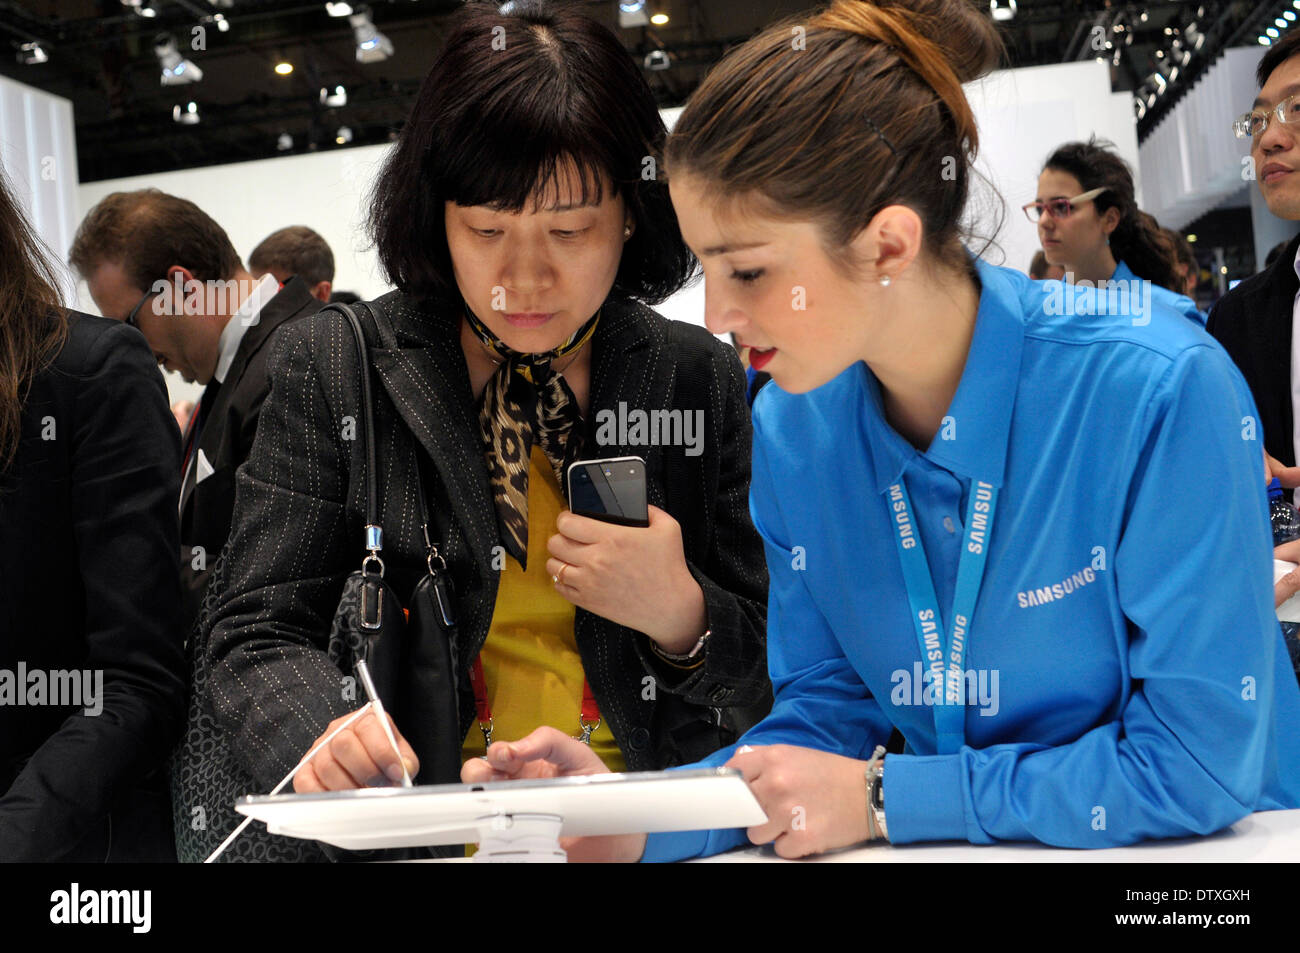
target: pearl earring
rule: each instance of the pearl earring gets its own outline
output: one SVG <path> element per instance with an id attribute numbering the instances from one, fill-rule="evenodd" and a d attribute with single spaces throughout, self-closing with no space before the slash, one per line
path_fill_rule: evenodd
<path id="1" fill-rule="evenodd" d="M 891 284 L 891 279 L 889 275 L 883 275 L 880 279 L 880 283 L 882 287 L 887 287 Z"/>
<path id="2" fill-rule="evenodd" d="M 631 238 L 632 230 L 629 225 L 625 227 L 623 235 L 625 241 Z"/>

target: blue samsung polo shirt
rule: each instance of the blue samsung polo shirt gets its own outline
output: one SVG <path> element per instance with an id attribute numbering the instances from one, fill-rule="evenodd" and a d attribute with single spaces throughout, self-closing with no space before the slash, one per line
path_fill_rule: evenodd
<path id="1" fill-rule="evenodd" d="M 1195 302 L 1189 297 L 1158 285 L 1151 285 L 1150 295 L 1157 303 L 1166 305 L 1171 309 L 1182 314 L 1202 328 L 1206 326 L 1208 315 L 1197 308 Z M 1133 282 L 1140 281 L 1124 261 L 1119 261 L 1110 281 L 1115 282 L 1120 281 Z"/>
<path id="2" fill-rule="evenodd" d="M 1094 292 L 1092 306 L 1064 308 L 1052 285 L 979 262 L 981 297 L 969 358 L 943 427 L 922 453 L 886 424 L 878 381 L 860 362 L 817 390 L 799 396 L 766 387 L 756 404 L 751 513 L 765 544 L 769 572 L 768 653 L 776 700 L 773 712 L 737 743 L 800 745 L 864 759 L 898 727 L 908 747 L 885 760 L 884 804 L 892 842 L 1033 840 L 1056 846 L 1095 848 L 1217 831 L 1255 810 L 1300 807 L 1300 696 L 1274 613 L 1270 530 L 1263 476 L 1263 437 L 1249 390 L 1223 348 L 1173 306 L 1146 292 L 1112 310 Z M 926 691 L 921 652 L 902 572 L 889 491 L 901 478 L 905 483 L 945 624 L 949 626 L 971 481 L 986 481 L 999 490 L 985 573 L 966 641 L 964 746 L 938 754 L 934 691 Z M 749 843 L 743 829 L 650 835 L 643 860 L 681 859 Z M 732 756 L 734 745 L 701 763 L 719 766 Z"/>

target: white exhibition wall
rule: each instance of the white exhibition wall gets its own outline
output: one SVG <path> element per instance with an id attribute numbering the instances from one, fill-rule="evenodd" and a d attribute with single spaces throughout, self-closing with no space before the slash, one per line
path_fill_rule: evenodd
<path id="1" fill-rule="evenodd" d="M 978 166 L 998 195 L 978 184 L 971 209 L 975 234 L 996 240 L 986 255 L 992 262 L 1025 269 L 1038 246 L 1035 228 L 1024 217 L 1019 207 L 1034 198 L 1043 160 L 1057 144 L 1095 134 L 1113 142 L 1137 173 L 1138 151 L 1130 96 L 1111 93 L 1106 65 L 1091 61 L 999 72 L 966 87 L 982 134 Z M 332 247 L 336 261 L 335 286 L 371 298 L 387 290 L 373 250 L 369 250 L 361 228 L 366 194 L 388 145 L 339 150 L 83 184 L 78 193 L 80 216 L 108 193 L 152 186 L 195 201 L 223 225 L 243 258 L 272 230 L 292 224 L 306 224 L 322 234 Z M 704 287 L 698 282 L 658 308 L 668 317 L 703 325 Z M 177 380 L 169 382 L 174 398 L 195 393 Z M 82 285 L 81 307 L 95 310 Z M 664 119 L 671 125 L 680 110 L 666 110 Z M 1001 229 L 993 231 L 1001 208 Z"/>
<path id="2" fill-rule="evenodd" d="M 1028 221 L 1020 207 L 1036 198 L 1038 176 L 1047 157 L 1057 146 L 1068 141 L 1087 140 L 1091 134 L 1111 142 L 1134 172 L 1138 204 L 1143 202 L 1137 135 L 1130 93 L 1110 93 L 1109 66 L 1091 59 L 1079 62 L 1001 71 L 965 87 L 977 120 L 981 139 L 977 167 L 988 183 L 978 183 L 973 191 L 968 227 L 983 239 L 1001 214 L 1001 229 L 992 235 L 997 244 L 984 255 L 989 261 L 1027 271 L 1032 257 L 1040 248 L 1035 226 Z"/>
<path id="3" fill-rule="evenodd" d="M 976 164 L 982 178 L 974 182 L 966 227 L 980 239 L 975 248 L 983 247 L 983 239 L 994 239 L 983 256 L 993 263 L 1027 270 L 1033 255 L 1040 247 L 1035 226 L 1026 219 L 1020 207 L 1035 198 L 1041 165 L 1056 146 L 1067 141 L 1085 140 L 1092 134 L 1112 142 L 1138 178 L 1138 144 L 1130 94 L 1111 94 L 1108 67 L 1091 59 L 1083 62 L 1000 71 L 964 87 L 977 121 L 981 142 Z M 702 281 L 675 296 L 657 309 L 666 316 L 696 324 L 703 324 L 704 286 Z M 670 129 L 681 109 L 663 111 Z M 1141 181 L 1136 182 L 1139 205 L 1142 200 Z"/>
<path id="4" fill-rule="evenodd" d="M 0 165 L 19 206 L 27 211 L 35 232 L 46 245 L 56 263 L 63 261 L 80 217 L 77 164 L 72 103 L 66 100 L 0 76 Z M 66 268 L 59 268 L 65 300 L 72 300 L 74 285 Z"/>

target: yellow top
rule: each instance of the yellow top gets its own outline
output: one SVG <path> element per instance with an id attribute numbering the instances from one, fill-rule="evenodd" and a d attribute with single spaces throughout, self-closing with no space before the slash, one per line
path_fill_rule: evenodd
<path id="1" fill-rule="evenodd" d="M 575 606 L 558 594 L 545 566 L 549 557 L 546 541 L 554 534 L 558 515 L 567 507 L 552 468 L 538 446 L 532 446 L 528 487 L 528 571 L 509 555 L 502 572 L 489 633 L 480 655 L 494 724 L 493 741 L 519 740 L 540 725 L 549 725 L 576 737 L 581 735 L 579 723 L 583 695 L 584 671 L 575 638 Z M 611 772 L 625 771 L 625 760 L 604 717 L 591 737 L 591 746 Z M 462 752 L 463 761 L 484 754 L 484 739 L 476 723 L 469 731 Z"/>

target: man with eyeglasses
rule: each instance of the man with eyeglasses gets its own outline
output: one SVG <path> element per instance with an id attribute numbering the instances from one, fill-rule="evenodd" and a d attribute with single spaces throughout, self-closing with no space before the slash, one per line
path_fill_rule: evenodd
<path id="1" fill-rule="evenodd" d="M 141 331 L 161 366 L 205 387 L 202 396 L 184 428 L 180 499 L 180 562 L 185 634 L 197 616 L 212 568 L 229 534 L 235 499 L 235 472 L 250 453 L 260 410 L 268 391 L 266 368 L 273 332 L 285 322 L 317 312 L 322 306 L 299 277 L 282 286 L 271 273 L 255 277 L 243 266 L 225 230 L 193 203 L 154 189 L 110 194 L 91 210 L 79 227 L 68 258 L 75 271 L 86 280 L 92 298 L 104 316 L 124 321 Z"/>
<path id="2" fill-rule="evenodd" d="M 1232 356 L 1248 383 L 1260 415 L 1265 447 L 1265 480 L 1277 477 L 1288 490 L 1300 486 L 1300 437 L 1296 409 L 1300 404 L 1300 237 L 1294 237 L 1272 265 L 1231 290 L 1212 308 L 1206 328 Z M 1235 120 L 1233 128 L 1238 138 L 1249 139 L 1257 184 L 1273 216 L 1300 222 L 1300 31 L 1293 31 L 1267 50 L 1256 69 L 1260 91 L 1250 111 Z M 1275 596 L 1279 604 L 1300 589 L 1299 570 L 1276 583 Z M 1276 558 L 1300 563 L 1300 545 L 1287 543 L 1275 552 Z"/>

